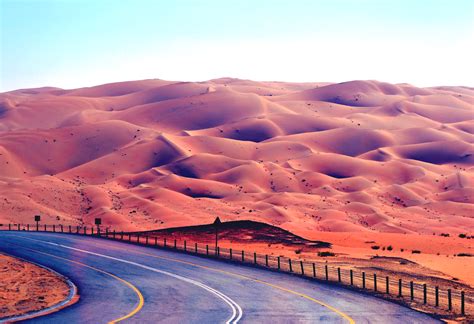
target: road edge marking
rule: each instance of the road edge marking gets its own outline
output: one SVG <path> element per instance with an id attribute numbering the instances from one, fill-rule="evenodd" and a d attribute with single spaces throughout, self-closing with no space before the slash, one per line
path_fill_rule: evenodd
<path id="1" fill-rule="evenodd" d="M 243 314 L 242 308 L 232 299 L 223 293 L 211 287 L 193 279 L 189 278 L 176 274 L 166 271 L 151 267 L 140 263 L 119 258 L 103 254 L 81 249 L 76 248 L 61 244 L 51 242 L 47 241 L 41 241 L 45 243 L 80 252 L 104 258 L 109 259 L 128 264 L 133 265 L 148 270 L 158 273 L 166 275 L 185 282 L 190 283 L 197 286 L 202 288 L 212 293 L 218 297 L 223 300 L 230 306 L 232 310 L 232 314 L 231 318 L 226 321 L 227 324 L 233 324 L 237 323 L 242 318 Z"/>
<path id="2" fill-rule="evenodd" d="M 214 271 L 245 279 L 256 282 L 296 295 L 304 298 L 325 307 L 339 315 L 345 319 L 351 324 L 355 324 L 355 320 L 353 319 L 347 314 L 338 309 L 319 300 L 305 294 L 283 287 L 264 281 L 240 274 L 207 266 L 203 265 L 196 264 L 192 262 L 167 257 L 159 256 L 147 253 L 134 251 L 134 253 L 145 255 L 160 259 L 186 264 L 197 267 Z M 113 248 L 118 250 L 118 248 L 112 247 Z"/>
<path id="3" fill-rule="evenodd" d="M 155 272 L 159 273 L 193 284 L 210 292 L 221 299 L 232 308 L 232 316 L 224 323 L 229 324 L 237 324 L 244 314 L 239 304 L 223 293 L 211 287 L 193 279 L 182 276 L 135 262 L 111 256 L 90 251 L 76 248 L 61 244 L 43 240 L 34 239 L 16 235 L 12 235 L 23 239 L 41 242 L 43 243 L 68 249 L 109 259 L 133 265 Z M 50 254 L 32 249 L 28 248 L 24 248 L 43 254 L 50 255 Z M 113 276 L 115 276 L 99 269 L 94 269 Z M 62 257 L 51 255 L 51 256 L 63 259 Z M 68 259 L 64 259 L 68 261 L 77 262 Z M 84 266 L 93 268 L 93 267 L 86 265 Z M 110 324 L 115 322 L 109 322 Z"/>
<path id="4" fill-rule="evenodd" d="M 107 323 L 109 324 L 114 324 L 129 318 L 133 316 L 141 310 L 144 304 L 144 298 L 142 294 L 139 289 L 129 282 L 111 273 L 83 263 L 58 256 L 41 251 L 29 248 L 22 247 L 22 248 L 38 253 L 59 259 L 86 267 L 98 272 L 105 274 L 121 282 L 126 285 L 134 291 L 137 296 L 139 300 L 138 305 L 129 313 L 117 319 L 112 320 Z"/>

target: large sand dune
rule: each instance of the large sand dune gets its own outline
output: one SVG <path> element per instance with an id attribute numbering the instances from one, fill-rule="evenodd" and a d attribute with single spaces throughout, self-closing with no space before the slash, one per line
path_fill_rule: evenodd
<path id="1" fill-rule="evenodd" d="M 227 78 L 196 83 L 155 80 L 125 82 L 71 90 L 48 88 L 20 90 L 0 94 L 0 223 L 32 222 L 34 214 L 41 214 L 46 223 L 92 224 L 94 217 L 102 217 L 105 225 L 125 229 L 147 229 L 207 223 L 218 215 L 227 220 L 250 219 L 274 224 L 302 235 L 318 231 L 367 231 L 429 234 L 447 232 L 454 234 L 469 232 L 474 226 L 474 134 L 474 89 L 465 87 L 418 88 L 407 84 L 391 84 L 374 81 L 354 81 L 337 84 L 257 82 Z"/>

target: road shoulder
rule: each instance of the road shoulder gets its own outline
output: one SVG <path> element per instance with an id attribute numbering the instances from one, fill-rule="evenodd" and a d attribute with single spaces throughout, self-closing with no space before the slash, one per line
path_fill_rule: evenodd
<path id="1" fill-rule="evenodd" d="M 51 313 L 73 304 L 79 299 L 76 287 L 69 279 L 53 270 L 41 265 L 2 253 L 0 253 L 0 322 L 5 321 L 9 322 L 31 318 Z"/>

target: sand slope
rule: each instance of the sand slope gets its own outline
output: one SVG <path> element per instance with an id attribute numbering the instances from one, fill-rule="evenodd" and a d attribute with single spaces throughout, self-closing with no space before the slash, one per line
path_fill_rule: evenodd
<path id="1" fill-rule="evenodd" d="M 298 234 L 307 234 L 313 231 L 373 231 L 380 232 L 438 234 L 448 232 L 454 235 L 474 229 L 474 121 L 474 89 L 465 87 L 418 88 L 405 84 L 396 85 L 374 81 L 354 81 L 337 84 L 258 82 L 226 78 L 197 83 L 150 80 L 124 82 L 71 90 L 48 88 L 19 90 L 0 94 L 0 223 L 32 222 L 33 215 L 41 214 L 46 223 L 90 224 L 95 217 L 102 217 L 105 225 L 126 229 L 146 229 L 207 223 L 218 215 L 227 220 L 251 219 L 277 225 Z"/>

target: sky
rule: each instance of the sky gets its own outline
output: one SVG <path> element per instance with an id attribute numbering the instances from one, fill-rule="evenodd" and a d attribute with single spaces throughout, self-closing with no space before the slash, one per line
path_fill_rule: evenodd
<path id="1" fill-rule="evenodd" d="M 474 0 L 210 0 L 0 0 L 0 92 L 23 88 L 54 86 L 68 89 L 120 81 L 158 78 L 167 80 L 200 81 L 223 77 L 231 77 L 262 81 L 339 82 L 360 79 L 412 84 L 419 86 L 454 85 L 474 86 Z"/>

